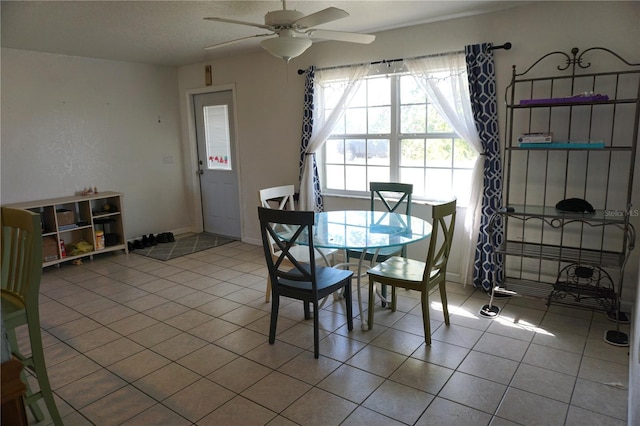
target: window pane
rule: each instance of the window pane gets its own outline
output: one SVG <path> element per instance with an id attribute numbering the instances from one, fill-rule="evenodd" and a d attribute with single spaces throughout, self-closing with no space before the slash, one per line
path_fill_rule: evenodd
<path id="1" fill-rule="evenodd" d="M 401 145 L 400 164 L 402 166 L 415 166 L 424 167 L 425 163 L 425 139 L 404 139 L 400 141 Z"/>
<path id="2" fill-rule="evenodd" d="M 425 194 L 428 199 L 445 199 L 451 197 L 452 193 L 451 183 L 452 177 L 451 178 L 452 172 L 450 169 L 426 169 L 426 187 Z"/>
<path id="3" fill-rule="evenodd" d="M 462 139 L 454 139 L 454 167 L 459 168 L 473 168 L 477 155 L 476 153 L 466 141 Z"/>
<path id="4" fill-rule="evenodd" d="M 433 104 L 429 103 L 427 107 L 428 119 L 427 133 L 454 133 L 453 129 L 451 128 L 440 114 Z"/>
<path id="5" fill-rule="evenodd" d="M 366 108 L 350 108 L 345 112 L 346 124 L 346 134 L 359 134 L 366 133 L 366 126 L 367 122 L 366 117 Z"/>
<path id="6" fill-rule="evenodd" d="M 376 134 L 383 133 L 389 133 L 391 125 L 390 114 L 390 107 L 377 107 L 368 109 L 368 133 L 372 133 Z"/>
<path id="7" fill-rule="evenodd" d="M 425 169 L 421 168 L 404 168 L 403 166 L 400 170 L 400 181 L 413 184 L 413 194 L 416 196 L 426 196 L 425 191 L 425 187 L 424 183 L 425 177 Z"/>
<path id="8" fill-rule="evenodd" d="M 369 165 L 390 165 L 389 150 L 389 140 L 383 139 L 372 139 L 367 141 L 367 149 L 368 161 L 367 161 Z"/>
<path id="9" fill-rule="evenodd" d="M 344 141 L 336 139 L 330 139 L 326 141 L 325 148 L 325 158 L 327 163 L 343 163 L 344 159 Z"/>
<path id="10" fill-rule="evenodd" d="M 345 189 L 349 190 L 358 191 L 367 191 L 368 189 L 366 183 L 367 182 L 366 175 L 366 168 L 362 166 L 346 166 L 346 176 Z"/>
<path id="11" fill-rule="evenodd" d="M 346 123 L 345 125 L 346 119 L 346 114 L 345 114 L 336 122 L 335 126 L 332 130 L 332 134 L 346 134 L 345 129 Z M 331 111 L 325 111 L 325 115 L 327 116 L 329 115 Z"/>
<path id="12" fill-rule="evenodd" d="M 427 142 L 427 146 L 426 165 L 430 167 L 452 167 L 452 139 L 429 139 Z"/>
<path id="13" fill-rule="evenodd" d="M 230 148 L 230 136 L 228 118 L 228 109 L 227 105 L 217 105 L 213 106 L 204 106 L 203 108 L 205 137 L 206 141 L 207 169 L 212 170 L 231 170 L 232 166 Z"/>
<path id="14" fill-rule="evenodd" d="M 326 187 L 332 189 L 345 190 L 345 182 L 344 175 L 345 173 L 344 166 L 340 165 L 327 165 L 326 170 L 327 172 L 325 177 L 326 183 Z"/>
<path id="15" fill-rule="evenodd" d="M 369 183 L 373 181 L 374 182 L 390 182 L 390 167 L 368 167 L 368 174 L 366 188 L 369 189 Z"/>
<path id="16" fill-rule="evenodd" d="M 462 206 L 466 206 L 470 197 L 471 189 L 472 170 L 468 169 L 464 170 L 454 169 L 453 174 L 453 193 L 457 196 L 458 200 L 458 205 Z"/>
<path id="17" fill-rule="evenodd" d="M 426 105 L 407 105 L 401 106 L 401 133 L 426 133 Z"/>
<path id="18" fill-rule="evenodd" d="M 373 106 L 390 105 L 390 79 L 386 77 L 380 77 L 378 78 L 374 78 L 367 80 L 368 96 L 368 105 Z"/>
<path id="19" fill-rule="evenodd" d="M 352 107 L 365 107 L 367 104 L 367 86 L 366 82 L 360 85 L 360 86 L 354 95 L 352 100 L 349 106 Z"/>
<path id="20" fill-rule="evenodd" d="M 417 84 L 414 77 L 409 75 L 405 75 L 400 78 L 400 85 L 401 89 L 400 96 L 400 100 L 401 104 L 420 103 L 426 103 L 426 99 L 421 88 Z"/>

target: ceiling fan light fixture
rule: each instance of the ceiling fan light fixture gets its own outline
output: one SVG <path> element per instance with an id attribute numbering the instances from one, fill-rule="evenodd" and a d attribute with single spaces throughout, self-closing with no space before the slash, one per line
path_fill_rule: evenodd
<path id="1" fill-rule="evenodd" d="M 308 38 L 304 37 L 297 37 L 286 36 L 282 37 L 278 37 L 266 39 L 260 42 L 262 47 L 275 57 L 285 59 L 288 63 L 291 58 L 299 56 L 303 53 L 312 45 L 312 41 Z"/>

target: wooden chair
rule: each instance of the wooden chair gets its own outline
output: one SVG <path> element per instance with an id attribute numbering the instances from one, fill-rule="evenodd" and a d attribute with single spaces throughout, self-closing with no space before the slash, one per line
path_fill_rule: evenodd
<path id="1" fill-rule="evenodd" d="M 275 208 L 279 210 L 295 210 L 294 201 L 294 185 L 285 185 L 276 187 L 266 188 L 258 191 L 259 193 L 260 206 L 266 208 Z M 337 250 L 333 249 L 318 249 L 315 250 L 321 257 L 325 265 L 329 266 L 334 263 L 334 257 Z M 290 251 L 301 261 L 308 263 L 308 251 L 306 247 L 293 246 Z M 265 294 L 265 302 L 269 303 L 271 292 L 271 280 L 269 276 L 267 279 L 267 286 Z M 276 260 L 280 253 L 276 248 L 275 243 L 271 245 L 272 256 Z M 292 267 L 294 265 L 287 264 Z"/>
<path id="2" fill-rule="evenodd" d="M 290 211 L 258 207 L 258 211 L 263 247 L 271 281 L 272 300 L 269 343 L 273 344 L 275 339 L 280 297 L 287 297 L 303 301 L 305 319 L 309 319 L 311 315 L 309 304 L 313 306 L 314 340 L 314 357 L 319 358 L 319 304 L 320 300 L 344 288 L 348 330 L 353 330 L 352 296 L 351 285 L 352 271 L 338 269 L 326 266 L 316 266 L 313 239 L 307 237 L 313 235 L 314 211 Z M 298 258 L 292 250 L 303 238 L 309 240 L 299 247 L 306 247 L 308 263 Z M 274 258 L 271 248 L 274 242 L 278 248 L 278 255 Z"/>
<path id="3" fill-rule="evenodd" d="M 413 185 L 409 184 L 392 182 L 370 182 L 370 210 L 374 212 L 376 201 L 381 202 L 388 212 L 403 213 L 407 215 L 411 215 L 412 198 Z M 385 261 L 392 256 L 399 255 L 406 258 L 406 246 L 400 247 L 392 247 L 380 249 L 375 259 L 376 263 Z M 375 250 L 367 250 L 363 258 L 361 250 L 346 250 L 347 263 L 352 258 L 362 259 L 365 261 L 372 262 L 375 254 Z M 381 290 L 383 298 L 386 295 L 386 289 L 383 285 Z M 404 212 L 399 211 L 404 202 L 405 207 Z M 386 304 L 382 302 L 383 308 Z"/>
<path id="4" fill-rule="evenodd" d="M 2 257 L 1 290 L 2 316 L 13 355 L 21 361 L 36 377 L 40 390 L 34 393 L 28 386 L 25 402 L 38 422 L 45 418 L 37 402 L 43 398 L 54 425 L 63 425 L 56 406 L 47 373 L 41 335 L 38 301 L 40 283 L 42 272 L 42 241 L 40 215 L 27 210 L 1 207 L 1 251 Z M 20 352 L 15 330 L 25 324 L 28 330 L 31 353 L 28 357 Z M 23 372 L 23 381 L 26 379 Z"/>
<path id="5" fill-rule="evenodd" d="M 373 301 L 376 282 L 392 287 L 391 310 L 395 312 L 397 304 L 396 286 L 421 292 L 421 299 L 425 341 L 427 345 L 431 344 L 430 320 L 429 311 L 429 293 L 435 286 L 439 287 L 445 322 L 449 326 L 449 317 L 446 292 L 446 271 L 454 233 L 456 212 L 456 200 L 432 206 L 433 229 L 425 262 L 394 256 L 368 270 L 369 280 L 369 299 L 368 322 L 369 329 L 373 327 L 374 315 Z"/>

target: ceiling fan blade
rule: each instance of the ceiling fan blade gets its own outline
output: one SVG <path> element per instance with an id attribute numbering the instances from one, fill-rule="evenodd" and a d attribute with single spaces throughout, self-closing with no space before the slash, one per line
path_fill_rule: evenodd
<path id="1" fill-rule="evenodd" d="M 267 34 L 261 34 L 249 36 L 224 42 L 209 46 L 204 48 L 204 50 L 209 50 L 217 48 L 228 45 L 234 44 L 241 41 L 253 38 L 264 37 L 268 36 L 272 36 L 275 34 L 269 33 Z"/>
<path id="2" fill-rule="evenodd" d="M 254 23 L 223 18 L 217 17 L 206 17 L 202 19 L 212 21 L 229 23 L 249 26 L 261 28 L 266 29 L 273 31 L 274 29 L 272 26 L 261 24 Z"/>
<path id="3" fill-rule="evenodd" d="M 349 42 L 365 44 L 370 44 L 375 40 L 376 36 L 371 34 L 367 34 L 347 32 L 326 30 L 318 29 L 315 29 L 306 31 L 310 38 Z"/>
<path id="4" fill-rule="evenodd" d="M 348 12 L 334 7 L 330 7 L 314 13 L 303 17 L 294 22 L 294 25 L 299 28 L 309 28 L 350 16 Z"/>

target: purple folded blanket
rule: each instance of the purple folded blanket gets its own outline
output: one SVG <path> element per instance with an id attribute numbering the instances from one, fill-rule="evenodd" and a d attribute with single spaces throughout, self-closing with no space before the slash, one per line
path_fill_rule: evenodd
<path id="1" fill-rule="evenodd" d="M 559 98 L 537 99 L 530 99 L 520 100 L 520 105 L 536 105 L 543 104 L 566 103 L 583 103 L 599 101 L 606 101 L 610 98 L 606 95 L 602 95 L 598 94 L 596 95 L 579 95 L 568 97 Z"/>

